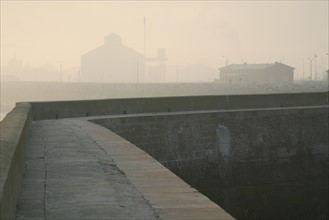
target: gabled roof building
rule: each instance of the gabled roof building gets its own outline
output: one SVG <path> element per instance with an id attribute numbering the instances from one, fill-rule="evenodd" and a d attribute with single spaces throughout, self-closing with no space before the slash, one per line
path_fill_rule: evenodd
<path id="1" fill-rule="evenodd" d="M 285 84 L 289 83 L 293 83 L 294 73 L 294 68 L 290 66 L 281 63 L 275 62 L 276 63 L 258 64 L 246 64 L 248 63 L 240 64 L 233 64 L 223 67 L 219 69 L 220 73 L 220 82 L 227 83 L 247 83 L 251 84 L 253 83 L 266 84 L 281 83 Z"/>
<path id="2" fill-rule="evenodd" d="M 121 43 L 121 37 L 113 33 L 105 37 L 104 44 L 97 48 L 81 56 L 81 71 L 80 80 L 86 82 L 99 82 L 122 83 L 135 83 L 144 80 L 145 76 L 145 58 L 143 55 L 132 49 L 127 47 Z"/>

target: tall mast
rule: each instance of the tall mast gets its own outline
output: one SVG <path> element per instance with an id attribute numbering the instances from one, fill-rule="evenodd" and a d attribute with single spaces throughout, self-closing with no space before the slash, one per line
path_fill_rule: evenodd
<path id="1" fill-rule="evenodd" d="M 146 18 L 144 15 L 144 56 L 146 59 Z"/>

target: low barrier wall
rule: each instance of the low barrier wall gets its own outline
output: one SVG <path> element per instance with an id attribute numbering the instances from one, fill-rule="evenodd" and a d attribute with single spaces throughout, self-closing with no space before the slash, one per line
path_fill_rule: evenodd
<path id="1" fill-rule="evenodd" d="M 0 201 L 1 219 L 8 219 L 15 218 L 15 211 L 17 195 L 19 190 L 24 162 L 24 143 L 26 139 L 31 120 L 36 120 L 93 116 L 120 114 L 167 112 L 193 111 L 202 110 L 237 109 L 267 108 L 276 107 L 310 106 L 323 105 L 328 105 L 328 92 L 319 92 L 315 93 L 300 93 L 278 94 L 250 95 L 239 95 L 175 97 L 141 98 L 112 99 L 102 100 L 67 101 L 45 102 L 18 103 L 14 109 L 0 122 L 1 128 L 1 139 L 0 151 L 1 174 Z"/>
<path id="2" fill-rule="evenodd" d="M 322 106 L 295 107 L 243 110 L 200 111 L 160 114 L 124 115 L 95 118 L 91 121 L 111 130 L 148 153 L 185 181 L 225 209 L 237 219 L 328 219 L 328 105 Z"/>
<path id="3" fill-rule="evenodd" d="M 234 109 L 262 108 L 279 107 L 308 106 L 328 104 L 328 92 L 319 92 L 315 93 L 299 93 L 277 94 L 238 95 L 207 96 L 169 97 L 145 98 L 132 98 L 118 99 L 96 100 L 70 101 L 40 102 L 31 102 L 33 111 L 33 120 L 38 120 L 62 118 L 66 118 L 83 117 L 105 115 L 120 114 L 146 113 L 157 112 L 177 112 L 182 111 L 205 110 Z"/>
<path id="4" fill-rule="evenodd" d="M 31 105 L 28 103 L 17 103 L 16 106 L 0 123 L 1 130 L 0 131 L 0 171 L 0 219 L 15 219 L 15 213 L 18 194 L 20 189 L 22 174 L 24 166 L 24 147 L 31 121 Z"/>

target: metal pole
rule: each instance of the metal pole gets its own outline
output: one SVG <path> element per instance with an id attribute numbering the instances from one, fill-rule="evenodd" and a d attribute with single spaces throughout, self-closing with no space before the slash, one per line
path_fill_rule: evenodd
<path id="1" fill-rule="evenodd" d="M 315 73 L 314 71 L 315 76 L 315 80 L 317 80 L 317 75 L 316 62 L 317 56 L 315 53 L 314 58 L 314 65 Z"/>
<path id="2" fill-rule="evenodd" d="M 60 82 L 62 82 L 62 64 L 60 64 Z"/>
<path id="3" fill-rule="evenodd" d="M 139 78 L 138 80 L 139 76 L 139 64 L 137 61 L 137 68 L 136 72 L 137 70 L 136 75 L 137 85 L 139 82 Z"/>
<path id="4" fill-rule="evenodd" d="M 302 65 L 303 63 L 302 67 L 303 67 L 302 80 L 304 80 L 304 75 L 305 71 L 304 64 L 304 57 L 302 61 L 303 62 Z"/>
<path id="5" fill-rule="evenodd" d="M 329 53 L 326 53 L 326 54 L 328 57 L 328 61 L 327 65 L 328 63 L 328 68 L 326 72 L 327 72 L 327 80 L 329 83 Z"/>
<path id="6" fill-rule="evenodd" d="M 146 59 L 146 18 L 144 15 L 144 56 Z"/>
<path id="7" fill-rule="evenodd" d="M 308 58 L 310 62 L 310 80 L 312 80 L 312 59 Z"/>
<path id="8" fill-rule="evenodd" d="M 312 67 L 312 59 L 310 59 L 310 76 L 311 82 L 313 78 Z"/>

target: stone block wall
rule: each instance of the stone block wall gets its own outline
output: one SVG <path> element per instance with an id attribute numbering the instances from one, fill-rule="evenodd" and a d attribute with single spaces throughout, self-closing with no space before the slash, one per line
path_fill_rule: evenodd
<path id="1" fill-rule="evenodd" d="M 222 206 L 236 218 L 271 218 L 275 219 L 286 218 L 319 218 L 328 217 L 328 208 L 323 204 L 328 204 L 328 106 L 311 108 L 289 108 L 225 111 L 212 112 L 176 113 L 161 115 L 114 117 L 94 120 L 95 123 L 105 126 L 136 145 L 147 152 L 186 181 Z"/>

